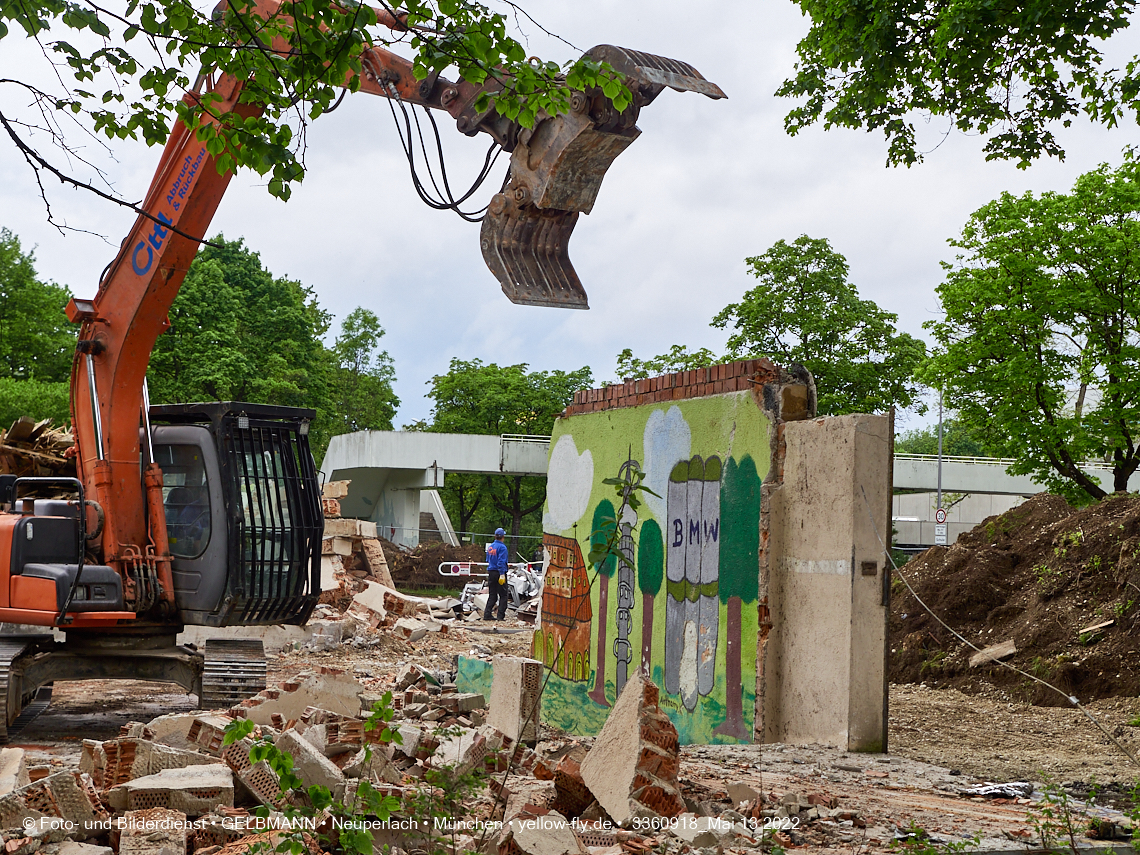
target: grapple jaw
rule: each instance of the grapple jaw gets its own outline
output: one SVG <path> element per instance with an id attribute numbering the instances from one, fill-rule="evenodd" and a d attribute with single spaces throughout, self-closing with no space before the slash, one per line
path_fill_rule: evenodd
<path id="1" fill-rule="evenodd" d="M 518 304 L 588 309 L 586 294 L 568 256 L 568 242 L 579 214 L 591 212 L 604 176 L 612 163 L 641 133 L 636 124 L 640 109 L 654 100 L 666 86 L 679 91 L 696 91 L 718 100 L 727 96 L 687 63 L 603 44 L 586 53 L 586 57 L 606 62 L 623 75 L 634 100 L 626 110 L 618 112 L 599 90 L 573 93 L 570 113 L 540 119 L 533 128 L 521 130 L 512 153 L 508 186 L 493 198 L 482 224 L 481 245 L 484 258 L 510 300 Z"/>

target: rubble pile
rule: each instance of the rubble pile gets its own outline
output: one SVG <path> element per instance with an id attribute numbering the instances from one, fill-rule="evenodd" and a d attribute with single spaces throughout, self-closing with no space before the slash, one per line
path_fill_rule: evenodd
<path id="1" fill-rule="evenodd" d="M 356 592 L 355 583 L 365 580 L 372 580 L 392 589 L 396 588 L 377 534 L 376 524 L 368 521 L 341 517 L 340 500 L 348 494 L 349 481 L 334 481 L 324 484 L 322 494 L 322 508 L 325 520 L 322 547 L 322 587 L 329 603 L 335 601 L 329 594 L 339 590 Z"/>
<path id="2" fill-rule="evenodd" d="M 74 437 L 69 429 L 51 427 L 51 419 L 46 419 L 38 422 L 26 415 L 14 421 L 7 431 L 0 431 L 0 474 L 14 474 L 22 477 L 33 476 L 75 476 L 74 458 L 68 453 L 74 446 Z"/>

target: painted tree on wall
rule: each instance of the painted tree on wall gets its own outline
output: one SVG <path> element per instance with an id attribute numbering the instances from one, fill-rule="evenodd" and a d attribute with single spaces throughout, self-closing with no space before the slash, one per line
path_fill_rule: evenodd
<path id="1" fill-rule="evenodd" d="M 662 586 L 664 569 L 664 549 L 661 529 L 656 521 L 650 519 L 643 522 L 638 548 L 637 571 L 638 586 L 643 596 L 642 657 L 642 669 L 651 677 L 654 612 L 654 601 Z"/>
<path id="2" fill-rule="evenodd" d="M 596 682 L 588 696 L 597 703 L 605 707 L 610 706 L 605 693 L 606 669 L 606 638 L 607 634 L 609 582 L 616 569 L 616 558 L 612 554 L 596 566 L 599 583 L 598 637 L 596 658 Z M 606 498 L 599 502 L 594 511 L 591 529 L 591 547 L 606 544 L 613 534 L 616 524 L 614 505 Z"/>
<path id="3" fill-rule="evenodd" d="M 745 455 L 738 465 L 732 457 L 727 461 L 721 485 L 721 507 L 722 529 L 720 556 L 719 596 L 721 602 L 727 604 L 726 695 L 726 720 L 714 730 L 714 734 L 742 739 L 748 736 L 743 717 L 742 652 L 742 602 L 754 602 L 758 596 L 759 572 L 759 544 L 761 481 L 751 455 Z"/>

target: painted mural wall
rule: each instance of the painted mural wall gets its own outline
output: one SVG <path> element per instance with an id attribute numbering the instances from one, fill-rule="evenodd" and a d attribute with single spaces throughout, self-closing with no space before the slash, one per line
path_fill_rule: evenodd
<path id="1" fill-rule="evenodd" d="M 555 668 L 543 699 L 543 719 L 568 731 L 589 736 L 599 731 L 618 694 L 636 669 L 643 669 L 661 689 L 661 707 L 668 713 L 684 743 L 751 742 L 754 711 L 761 482 L 769 469 L 769 422 L 747 390 L 694 399 L 581 414 L 558 420 L 552 436 L 544 526 L 548 565 L 539 626 L 534 633 L 532 656 Z M 610 560 L 594 574 L 585 561 L 600 520 L 615 516 L 615 489 L 602 481 L 638 467 L 655 496 L 646 494 L 636 513 L 629 511 L 622 517 L 619 548 L 630 563 Z"/>

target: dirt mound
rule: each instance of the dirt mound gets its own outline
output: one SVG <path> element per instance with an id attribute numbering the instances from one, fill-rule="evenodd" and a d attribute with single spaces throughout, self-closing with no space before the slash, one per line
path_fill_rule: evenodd
<path id="1" fill-rule="evenodd" d="M 410 551 L 382 538 L 380 540 L 394 582 L 400 589 L 413 589 L 441 587 L 451 589 L 462 588 L 462 583 L 442 578 L 437 571 L 442 562 L 456 561 L 485 562 L 485 545 L 467 544 L 456 547 L 440 542 L 422 543 Z"/>
<path id="2" fill-rule="evenodd" d="M 1140 694 L 1140 499 L 1121 494 L 1075 511 L 1059 496 L 1041 494 L 1004 514 L 988 518 L 950 547 L 933 547 L 904 566 L 902 571 L 923 601 L 949 625 L 980 648 L 1013 639 L 1018 652 L 1008 661 L 1086 702 L 1103 697 Z M 992 663 L 970 669 L 967 662 L 974 651 L 951 635 L 921 605 L 897 577 L 893 586 L 890 625 L 890 680 L 895 683 L 919 683 L 981 693 L 997 685 L 1019 698 L 1040 705 L 1066 705 L 1063 698 L 1034 682 Z M 1092 631 L 1081 630 L 1111 622 L 1108 626 Z"/>

